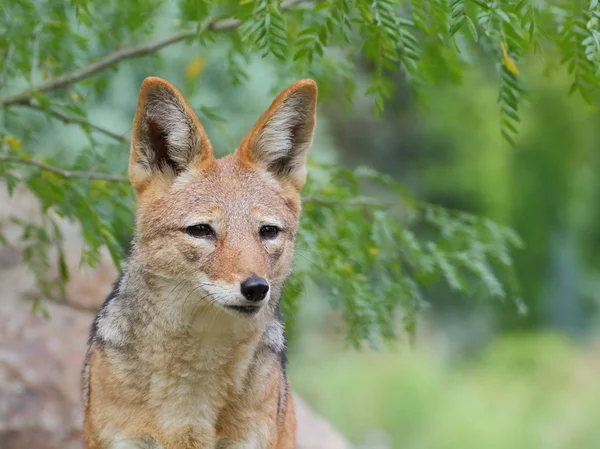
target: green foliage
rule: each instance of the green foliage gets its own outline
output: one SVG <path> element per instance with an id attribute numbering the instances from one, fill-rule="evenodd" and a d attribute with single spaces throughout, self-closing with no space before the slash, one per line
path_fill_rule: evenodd
<path id="1" fill-rule="evenodd" d="M 598 239 L 598 198 L 600 187 L 596 173 L 600 167 L 597 148 L 600 136 L 597 124 L 600 117 L 598 109 L 591 111 L 579 95 L 569 97 L 565 93 L 573 81 L 565 69 L 549 77 L 538 60 L 521 67 L 529 72 L 531 104 L 522 110 L 519 147 L 508 149 L 494 132 L 498 120 L 492 100 L 496 97 L 494 81 L 480 74 L 470 77 L 465 86 L 453 90 L 438 88 L 430 95 L 436 98 L 431 107 L 436 112 L 429 114 L 427 133 L 443 144 L 436 157 L 452 161 L 450 166 L 423 162 L 423 158 L 436 159 L 430 154 L 416 155 L 409 165 L 424 168 L 414 175 L 419 178 L 423 196 L 463 207 L 506 224 L 516 231 L 525 243 L 526 250 L 514 254 L 520 287 L 527 304 L 528 314 L 516 321 L 513 314 L 495 310 L 489 320 L 504 330 L 517 327 L 532 330 L 554 325 L 581 335 L 593 326 L 598 304 L 598 288 L 589 280 L 597 278 L 600 266 L 597 258 L 587 258 L 596 250 Z"/>
<path id="2" fill-rule="evenodd" d="M 249 48 L 257 48 L 263 57 L 271 54 L 282 61 L 286 58 L 287 40 L 285 23 L 278 2 L 266 0 L 258 0 L 250 15 L 253 20 L 246 20 L 240 31 L 243 36 L 245 42 L 249 44 Z"/>
<path id="3" fill-rule="evenodd" d="M 587 449 L 595 447 L 600 438 L 600 431 L 594 419 L 599 409 L 600 393 L 595 376 L 598 363 L 592 347 L 582 350 L 559 335 L 518 335 L 500 339 L 486 346 L 482 356 L 469 363 L 448 362 L 447 354 L 437 354 L 425 349 L 379 353 L 330 351 L 314 356 L 320 349 L 311 346 L 307 357 L 297 356 L 291 357 L 290 378 L 295 390 L 315 409 L 326 417 L 357 447 L 371 447 L 439 449 L 518 448 L 544 449 L 550 446 L 557 449 Z M 387 434 L 389 443 L 376 445 L 374 441 L 366 441 L 369 434 L 375 439 L 375 432 Z"/>
<path id="4" fill-rule="evenodd" d="M 397 310 L 401 309 L 404 328 L 411 335 L 414 331 L 418 314 L 426 305 L 426 288 L 442 280 L 453 290 L 476 297 L 488 297 L 512 301 L 523 310 L 509 252 L 522 244 L 513 232 L 487 219 L 417 201 L 400 185 L 388 177 L 365 167 L 350 170 L 327 166 L 313 166 L 307 188 L 302 227 L 297 247 L 300 257 L 310 263 L 297 270 L 295 276 L 309 277 L 330 291 L 335 305 L 342 310 L 352 343 L 356 345 L 365 340 L 377 347 L 380 338 L 391 339 L 396 337 Z M 385 188 L 391 195 L 389 204 L 362 195 L 362 191 L 370 184 Z"/>
<path id="5" fill-rule="evenodd" d="M 133 198 L 123 173 L 127 164 L 128 137 L 98 125 L 89 117 L 89 106 L 105 92 L 113 75 L 128 60 L 135 60 L 136 76 L 162 63 L 158 51 L 177 44 L 208 51 L 220 45 L 226 48 L 223 64 L 232 85 L 242 85 L 248 81 L 252 58 L 262 58 L 277 69 L 274 91 L 292 79 L 309 75 L 318 81 L 322 100 L 350 99 L 363 94 L 372 98 L 376 114 L 383 114 L 386 100 L 394 93 L 393 72 L 402 72 L 418 96 L 424 97 L 426 83 L 459 82 L 466 68 L 480 66 L 498 79 L 501 136 L 511 144 L 516 141 L 524 91 L 518 65 L 531 53 L 548 46 L 549 64 L 558 48 L 573 77 L 573 89 L 590 100 L 594 99 L 600 61 L 597 1 L 582 9 L 571 2 L 496 1 L 442 0 L 405 1 L 387 0 L 328 0 L 315 2 L 294 0 L 144 1 L 18 0 L 4 4 L 0 12 L 0 175 L 10 190 L 23 185 L 38 197 L 46 223 L 32 230 L 23 222 L 24 239 L 37 250 L 24 255 L 48 297 L 62 292 L 47 284 L 50 248 L 57 248 L 60 260 L 61 235 L 51 232 L 54 215 L 79 223 L 86 245 L 81 262 L 94 265 L 101 247 L 107 247 L 118 265 L 132 224 Z M 510 249 L 518 243 L 509 231 L 485 219 L 419 202 L 391 180 L 369 170 L 349 170 L 321 165 L 312 168 L 298 250 L 319 252 L 296 275 L 286 293 L 291 299 L 306 279 L 328 287 L 334 304 L 344 313 L 352 342 L 395 337 L 395 314 L 401 310 L 406 329 L 413 330 L 416 314 L 423 308 L 426 286 L 444 279 L 453 291 L 520 301 L 511 267 Z M 60 122 L 80 128 L 84 141 L 75 148 L 47 151 L 49 137 L 37 131 L 47 125 L 42 116 L 55 126 Z M 214 107 L 203 105 L 198 109 L 204 122 L 225 122 Z M 367 194 L 374 189 L 388 198 L 384 205 Z M 190 72 L 190 80 L 203 68 L 201 60 Z M 61 268 L 58 285 L 69 275 Z M 126 103 L 135 106 L 133 95 Z"/>
<path id="6" fill-rule="evenodd" d="M 569 74 L 574 78 L 568 93 L 578 92 L 588 103 L 592 104 L 598 83 L 599 67 L 600 60 L 598 54 L 600 33 L 598 31 L 598 24 L 600 13 L 597 2 L 592 1 L 588 9 L 584 8 L 579 2 L 565 2 L 556 11 L 556 20 L 560 29 L 559 38 L 559 44 L 562 55 L 562 62 L 567 64 Z"/>

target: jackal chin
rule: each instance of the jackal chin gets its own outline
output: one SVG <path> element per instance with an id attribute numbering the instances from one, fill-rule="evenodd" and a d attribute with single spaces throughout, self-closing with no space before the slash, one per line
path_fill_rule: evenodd
<path id="1" fill-rule="evenodd" d="M 225 307 L 228 311 L 232 312 L 237 316 L 252 317 L 258 315 L 262 307 L 253 305 L 230 305 Z"/>
<path id="2" fill-rule="evenodd" d="M 260 301 L 252 300 L 248 300 L 246 297 L 238 295 L 226 299 L 218 303 L 219 306 L 224 308 L 228 312 L 235 316 L 244 317 L 254 317 L 259 315 L 261 311 L 267 308 L 267 304 L 269 303 L 270 295 L 268 292 Z"/>

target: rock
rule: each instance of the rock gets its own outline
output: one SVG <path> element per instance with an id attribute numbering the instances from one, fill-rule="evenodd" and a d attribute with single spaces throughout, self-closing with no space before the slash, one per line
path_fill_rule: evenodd
<path id="1" fill-rule="evenodd" d="M 296 407 L 298 440 L 298 449 L 349 449 L 350 445 L 330 424 L 321 417 L 314 413 L 309 407 L 298 395 L 294 395 Z"/>
<path id="2" fill-rule="evenodd" d="M 92 311 L 101 304 L 116 278 L 116 271 L 107 254 L 103 254 L 102 263 L 95 269 L 78 270 L 81 242 L 76 226 L 60 222 L 65 238 L 65 254 L 72 274 L 67 290 L 67 305 L 44 303 L 50 315 L 48 319 L 31 313 L 31 303 L 27 298 L 36 291 L 34 278 L 21 261 L 19 243 L 19 228 L 9 223 L 2 230 L 12 244 L 0 248 L 0 283 L 2 287 L 0 300 L 0 449 L 81 449 L 82 411 L 80 393 L 80 378 L 89 326 L 93 317 Z M 299 436 L 298 449 L 343 449 L 349 447 L 342 437 L 322 418 L 314 414 L 300 398 L 296 397 Z M 33 223 L 39 219 L 37 203 L 27 191 L 19 191 L 11 198 L 0 190 L 0 221 L 12 215 Z"/>
<path id="3" fill-rule="evenodd" d="M 50 449 L 80 449 L 81 411 L 79 389 L 79 371 L 85 352 L 85 338 L 90 321 L 90 316 L 64 306 L 47 305 L 51 316 L 50 321 L 31 314 L 29 305 L 24 300 L 17 303 L 3 299 L 0 308 L 0 440 L 2 449 L 23 449 L 27 448 Z"/>

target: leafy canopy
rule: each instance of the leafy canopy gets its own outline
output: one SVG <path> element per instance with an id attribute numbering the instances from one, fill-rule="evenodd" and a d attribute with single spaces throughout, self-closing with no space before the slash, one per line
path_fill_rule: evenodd
<path id="1" fill-rule="evenodd" d="M 317 80 L 323 102 L 366 95 L 373 100 L 375 114 L 381 114 L 395 87 L 390 76 L 400 71 L 426 106 L 426 84 L 460 82 L 463 72 L 474 66 L 498 79 L 499 131 L 508 143 L 514 143 L 520 119 L 519 109 L 527 94 L 522 79 L 525 58 L 542 54 L 550 70 L 563 63 L 572 77 L 571 93 L 576 92 L 592 103 L 599 82 L 600 45 L 599 2 L 511 0 L 321 0 L 220 0 L 216 1 L 116 0 L 17 0 L 5 3 L 0 11 L 0 175 L 10 193 L 19 185 L 26 187 L 39 199 L 43 214 L 41 223 L 17 222 L 22 229 L 23 257 L 33 271 L 46 298 L 61 299 L 69 275 L 62 248 L 63 237 L 56 217 L 78 222 L 86 245 L 81 262 L 92 266 L 98 262 L 100 248 L 107 247 L 116 265 L 121 263 L 132 222 L 133 198 L 124 174 L 127 149 L 129 138 L 88 118 L 90 108 L 119 68 L 131 60 L 162 60 L 163 50 L 180 43 L 190 48 L 226 48 L 224 62 L 229 84 L 242 85 L 249 79 L 249 62 L 262 57 L 282 75 L 273 87 L 277 89 L 284 78 L 310 76 Z M 393 179 L 362 166 L 354 170 L 312 162 L 299 241 L 297 269 L 286 289 L 284 302 L 292 314 L 303 286 L 310 281 L 328 290 L 332 304 L 343 313 L 351 342 L 395 338 L 398 312 L 402 313 L 405 328 L 412 332 L 418 312 L 425 306 L 425 287 L 442 279 L 454 291 L 520 302 L 510 256 L 511 248 L 521 245 L 513 232 L 484 218 L 418 201 Z M 42 117 L 54 124 L 61 122 L 81 128 L 87 136 L 76 149 L 44 148 L 45 136 L 37 129 Z M 203 121 L 220 121 L 213 109 L 201 107 Z M 365 90 L 357 81 L 365 66 L 369 81 Z M 54 263 L 60 268 L 57 280 L 47 274 Z M 199 72 L 203 61 L 198 61 L 187 70 Z M 134 103 L 136 90 L 127 101 Z"/>

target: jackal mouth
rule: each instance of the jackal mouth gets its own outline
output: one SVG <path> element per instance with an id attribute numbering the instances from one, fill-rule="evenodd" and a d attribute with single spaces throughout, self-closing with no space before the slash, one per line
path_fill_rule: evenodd
<path id="1" fill-rule="evenodd" d="M 227 307 L 227 308 L 245 316 L 252 316 L 256 315 L 259 311 L 261 307 L 260 306 L 252 305 L 238 306 L 230 305 L 225 307 Z"/>

